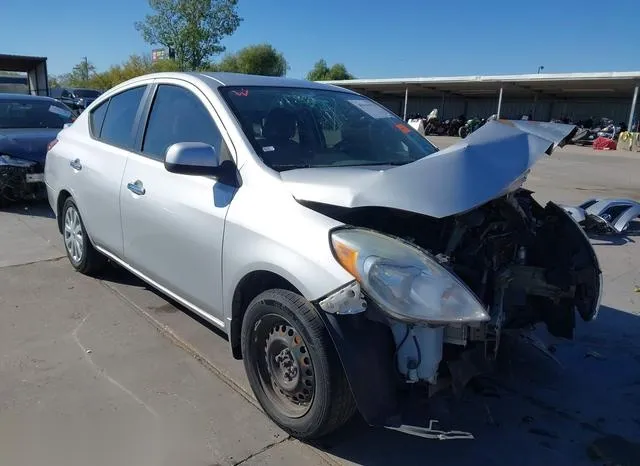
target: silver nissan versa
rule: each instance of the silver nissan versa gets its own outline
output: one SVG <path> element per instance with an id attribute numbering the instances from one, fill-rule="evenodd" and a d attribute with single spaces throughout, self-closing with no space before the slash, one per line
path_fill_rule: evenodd
<path id="1" fill-rule="evenodd" d="M 341 88 L 298 80 L 221 73 L 162 73 L 135 78 L 105 92 L 50 144 L 45 167 L 45 182 L 71 264 L 79 272 L 96 274 L 108 258 L 228 333 L 233 357 L 242 358 L 254 394 L 268 415 L 285 430 L 299 438 L 316 438 L 339 428 L 358 410 L 369 424 L 403 428 L 402 405 L 408 388 L 433 394 L 445 386 L 462 387 L 473 375 L 490 368 L 500 348 L 501 336 L 543 322 L 553 335 L 572 339 L 576 313 L 586 322 L 596 317 L 602 289 L 601 273 L 592 247 L 577 223 L 557 204 L 540 205 L 522 185 L 532 164 L 549 154 L 572 132 L 573 126 L 522 121 L 492 121 L 457 144 L 442 151 L 384 107 L 363 96 Z"/>

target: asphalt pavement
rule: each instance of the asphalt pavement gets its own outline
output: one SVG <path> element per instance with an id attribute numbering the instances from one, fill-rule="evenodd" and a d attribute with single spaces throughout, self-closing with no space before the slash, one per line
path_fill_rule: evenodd
<path id="1" fill-rule="evenodd" d="M 553 357 L 523 342 L 512 344 L 510 364 L 484 391 L 467 393 L 458 401 L 445 396 L 415 408 L 425 423 L 434 418 L 442 428 L 470 432 L 474 439 L 443 441 L 426 440 L 383 429 L 371 429 L 356 417 L 346 428 L 319 443 L 307 444 L 291 439 L 267 419 L 253 400 L 241 363 L 231 358 L 225 337 L 121 269 L 112 267 L 98 280 L 72 272 L 50 211 L 44 204 L 26 204 L 0 213 L 0 465 L 88 465 L 356 464 L 523 465 L 585 465 L 615 460 L 620 464 L 640 464 L 637 441 L 640 437 L 640 322 L 640 260 L 640 226 L 624 236 L 592 238 L 605 275 L 605 293 L 598 321 L 586 324 L 579 321 L 574 342 L 551 339 L 543 330 L 539 335 Z M 640 154 L 614 152 L 598 154 L 571 147 L 562 149 L 535 167 L 527 183 L 540 201 L 579 202 L 592 195 L 640 197 Z M 433 138 L 442 147 L 451 142 L 448 138 Z"/>

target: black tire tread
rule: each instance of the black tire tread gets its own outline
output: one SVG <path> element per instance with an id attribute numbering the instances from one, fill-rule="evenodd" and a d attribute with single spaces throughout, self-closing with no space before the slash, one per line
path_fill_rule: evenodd
<path id="1" fill-rule="evenodd" d="M 328 356 L 330 372 L 329 376 L 330 382 L 318 380 L 319 383 L 330 383 L 330 403 L 321 407 L 325 409 L 321 416 L 324 421 L 322 427 L 311 434 L 293 431 L 285 426 L 279 426 L 297 438 L 314 439 L 324 436 L 336 430 L 350 420 L 356 411 L 356 405 L 347 379 L 332 340 L 325 327 L 323 322 L 314 306 L 299 294 L 283 289 L 273 289 L 264 292 L 257 296 L 248 306 L 248 310 L 258 303 L 267 300 L 272 300 L 284 303 L 305 322 L 309 332 L 320 341 Z"/>

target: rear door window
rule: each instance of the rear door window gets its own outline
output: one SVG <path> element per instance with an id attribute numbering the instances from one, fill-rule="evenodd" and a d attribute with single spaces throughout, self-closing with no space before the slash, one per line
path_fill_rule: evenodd
<path id="1" fill-rule="evenodd" d="M 100 134 L 99 139 L 106 143 L 126 149 L 133 150 L 135 145 L 135 130 L 134 125 L 139 107 L 146 89 L 146 85 L 129 89 L 111 97 L 108 106 Z"/>

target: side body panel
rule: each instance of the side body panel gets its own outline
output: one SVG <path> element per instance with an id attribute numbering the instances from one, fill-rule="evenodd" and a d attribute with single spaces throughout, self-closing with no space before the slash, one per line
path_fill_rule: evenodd
<path id="1" fill-rule="evenodd" d="M 340 266 L 333 256 L 330 248 L 328 232 L 340 223 L 299 204 L 284 187 L 278 175 L 261 169 L 257 164 L 249 163 L 240 171 L 243 183 L 235 196 L 228 213 L 225 227 L 223 252 L 224 306 L 226 319 L 231 320 L 233 295 L 236 287 L 243 277 L 254 271 L 268 271 L 280 275 L 296 287 L 308 300 L 313 301 L 352 281 L 353 277 Z"/>

